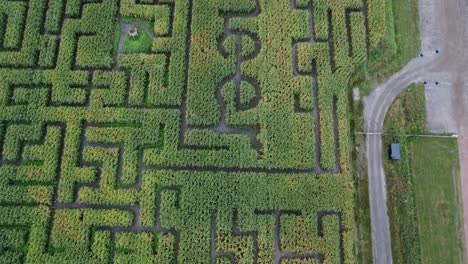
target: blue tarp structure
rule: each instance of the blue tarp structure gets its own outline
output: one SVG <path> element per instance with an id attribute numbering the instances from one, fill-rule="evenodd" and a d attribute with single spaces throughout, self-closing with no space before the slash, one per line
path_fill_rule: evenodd
<path id="1" fill-rule="evenodd" d="M 400 144 L 391 144 L 390 153 L 390 158 L 393 160 L 400 160 Z"/>

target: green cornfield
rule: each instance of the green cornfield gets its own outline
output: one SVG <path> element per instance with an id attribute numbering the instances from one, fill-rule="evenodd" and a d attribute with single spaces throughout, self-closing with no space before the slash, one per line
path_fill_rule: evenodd
<path id="1" fill-rule="evenodd" d="M 0 0 L 0 263 L 208 263 L 212 264 L 243 263 L 354 263 L 354 190 L 351 172 L 348 109 L 348 81 L 357 66 L 365 62 L 368 51 L 378 45 L 385 33 L 385 0 Z M 153 42 L 149 52 L 141 52 L 139 47 L 132 49 L 124 45 L 139 40 Z M 138 27 L 139 39 L 129 40 L 130 29 Z"/>

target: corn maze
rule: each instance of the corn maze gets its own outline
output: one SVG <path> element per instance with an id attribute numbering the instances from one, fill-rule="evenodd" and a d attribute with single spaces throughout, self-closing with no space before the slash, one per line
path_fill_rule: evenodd
<path id="1" fill-rule="evenodd" d="M 363 63 L 369 49 L 376 46 L 384 34 L 384 2 L 379 0 L 0 0 L 0 263 L 283 263 L 353 263 L 354 220 L 353 209 L 353 184 L 350 168 L 348 109 L 348 79 L 358 65 Z M 154 28 L 147 28 L 154 43 L 150 53 L 121 53 L 128 27 L 123 18 L 154 22 Z M 118 33 L 117 49 L 113 45 Z"/>

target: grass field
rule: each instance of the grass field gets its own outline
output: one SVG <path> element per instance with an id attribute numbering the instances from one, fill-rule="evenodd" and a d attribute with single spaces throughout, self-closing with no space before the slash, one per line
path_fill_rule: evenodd
<path id="1" fill-rule="evenodd" d="M 394 261 L 398 263 L 464 263 L 463 254 L 463 226 L 457 145 L 456 139 L 438 138 L 397 138 L 385 138 L 385 145 L 391 142 L 400 142 L 402 149 L 402 160 L 395 162 L 387 162 L 386 169 L 389 192 L 389 211 L 392 235 L 392 250 Z"/>
<path id="2" fill-rule="evenodd" d="M 421 263 L 464 263 L 463 252 L 463 209 L 461 204 L 460 181 L 457 143 L 456 139 L 418 139 L 412 141 L 412 145 L 411 170 L 414 176 L 415 196 L 419 227 L 421 255 Z"/>

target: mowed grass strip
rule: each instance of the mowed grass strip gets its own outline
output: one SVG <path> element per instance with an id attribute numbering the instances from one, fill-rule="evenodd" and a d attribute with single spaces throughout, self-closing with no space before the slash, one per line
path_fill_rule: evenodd
<path id="1" fill-rule="evenodd" d="M 457 143 L 454 139 L 423 138 L 425 139 L 415 139 L 412 145 L 412 160 L 411 164 L 414 177 L 416 204 L 419 227 L 421 258 L 421 263 L 464 263 L 463 256 L 463 237 L 462 220 L 463 212 L 461 204 L 460 191 L 460 182 Z"/>

